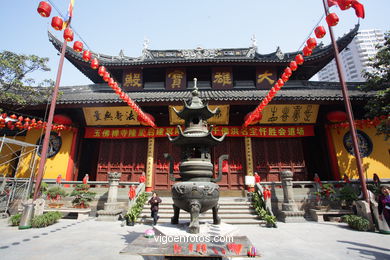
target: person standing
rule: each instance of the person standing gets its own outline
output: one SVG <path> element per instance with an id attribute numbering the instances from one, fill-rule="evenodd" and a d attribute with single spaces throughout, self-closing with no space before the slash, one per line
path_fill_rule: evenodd
<path id="1" fill-rule="evenodd" d="M 153 219 L 153 225 L 156 225 L 159 218 L 158 213 L 159 207 L 159 203 L 163 202 L 162 201 L 157 195 L 156 192 L 153 192 L 152 197 L 148 202 L 151 206 L 151 216 Z"/>
<path id="2" fill-rule="evenodd" d="M 390 186 L 386 185 L 381 185 L 381 195 L 379 196 L 378 203 L 379 223 L 379 231 L 382 233 L 390 234 Z"/>

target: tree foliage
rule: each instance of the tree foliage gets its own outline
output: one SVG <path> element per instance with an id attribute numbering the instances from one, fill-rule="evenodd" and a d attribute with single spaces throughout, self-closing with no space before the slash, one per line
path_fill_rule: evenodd
<path id="1" fill-rule="evenodd" d="M 389 119 L 390 111 L 390 31 L 385 34 L 385 44 L 382 46 L 377 46 L 378 51 L 376 55 L 372 60 L 372 64 L 371 67 L 375 70 L 365 72 L 364 76 L 367 80 L 366 85 L 362 86 L 362 91 L 375 91 L 376 93 L 374 97 L 370 99 L 365 107 L 366 111 L 366 117 L 372 118 L 381 116 L 385 118 L 377 127 L 377 134 L 384 134 L 387 140 L 390 136 L 390 117 Z"/>
<path id="2" fill-rule="evenodd" d="M 48 58 L 42 58 L 35 55 L 29 55 L 19 54 L 9 51 L 2 51 L 0 54 L 0 104 L 20 108 L 26 105 L 32 105 L 41 103 L 47 99 L 51 92 L 54 81 L 46 79 L 39 83 L 36 83 L 34 79 L 29 77 L 32 72 L 37 71 L 50 71 L 50 68 L 45 64 L 48 62 Z"/>

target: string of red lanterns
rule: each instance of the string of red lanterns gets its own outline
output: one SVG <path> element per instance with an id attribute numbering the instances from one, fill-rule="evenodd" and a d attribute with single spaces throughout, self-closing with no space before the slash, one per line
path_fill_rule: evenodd
<path id="1" fill-rule="evenodd" d="M 258 106 L 244 118 L 244 122 L 243 126 L 246 127 L 252 123 L 261 119 L 262 115 L 262 111 L 289 79 L 294 71 L 298 70 L 298 66 L 304 63 L 304 56 L 306 57 L 312 55 L 313 50 L 317 47 L 317 43 L 316 38 L 312 37 L 307 40 L 305 45 L 302 50 L 302 54 L 297 54 L 292 62 L 291 61 L 288 67 L 286 67 L 283 73 Z M 328 0 L 328 5 L 331 6 L 337 4 L 341 10 L 346 10 L 352 6 L 356 11 L 356 15 L 359 17 L 364 18 L 364 7 L 358 1 L 354 0 Z M 339 19 L 336 13 L 330 13 L 325 20 L 329 26 L 335 26 L 339 23 Z M 326 34 L 326 29 L 322 26 L 317 26 L 314 30 L 314 34 L 317 39 L 322 39 Z M 354 5 L 359 7 L 355 8 Z"/>
<path id="2" fill-rule="evenodd" d="M 42 129 L 46 129 L 47 123 L 39 119 L 32 118 L 20 116 L 14 115 L 16 114 L 9 115 L 6 113 L 2 113 L 0 116 L 0 129 L 7 128 L 11 130 L 16 130 L 14 129 L 23 130 Z M 73 122 L 69 121 L 60 120 L 59 115 L 54 116 L 58 117 L 58 121 L 55 117 L 54 119 L 55 124 L 52 125 L 52 131 L 58 131 L 59 135 L 61 131 L 68 130 L 72 130 L 71 123 Z"/>
<path id="3" fill-rule="evenodd" d="M 390 115 L 384 116 L 386 115 L 382 115 L 382 116 L 372 118 L 374 119 L 369 119 L 355 120 L 354 122 L 355 126 L 356 126 L 362 129 L 365 128 L 373 127 L 377 127 L 382 121 L 390 119 Z M 327 127 L 336 129 L 343 128 L 348 128 L 349 126 L 348 122 L 346 120 L 341 122 L 330 124 L 328 124 Z"/>
<path id="4" fill-rule="evenodd" d="M 77 52 L 83 52 L 82 59 L 86 62 L 90 62 L 90 67 L 93 69 L 98 69 L 98 73 L 109 86 L 114 90 L 116 94 L 136 112 L 139 120 L 141 124 L 148 125 L 152 127 L 156 127 L 154 122 L 154 118 L 150 115 L 143 112 L 139 106 L 120 88 L 118 84 L 110 75 L 110 74 L 105 67 L 100 65 L 97 57 L 92 57 L 90 50 L 83 50 L 83 43 L 80 41 L 75 41 L 73 45 L 73 49 Z M 54 16 L 52 20 L 51 24 L 54 29 L 60 31 L 65 28 L 63 35 L 64 40 L 71 43 L 74 39 L 74 34 L 71 28 L 66 26 L 67 22 L 64 22 L 62 18 L 58 16 Z M 43 17 L 49 17 L 51 13 L 51 8 L 50 4 L 44 1 L 41 1 L 37 9 L 38 13 Z"/>

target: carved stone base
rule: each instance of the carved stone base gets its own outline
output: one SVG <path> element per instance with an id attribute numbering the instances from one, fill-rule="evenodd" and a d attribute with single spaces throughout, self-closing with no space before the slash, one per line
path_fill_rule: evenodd
<path id="1" fill-rule="evenodd" d="M 306 222 L 305 218 L 304 217 L 304 211 L 281 211 L 281 213 L 279 217 L 281 222 L 288 223 L 297 223 Z"/>
<path id="2" fill-rule="evenodd" d="M 97 211 L 97 220 L 100 221 L 116 221 L 119 219 L 119 215 L 122 214 L 123 210 L 121 209 L 115 209 L 113 210 L 101 210 Z"/>

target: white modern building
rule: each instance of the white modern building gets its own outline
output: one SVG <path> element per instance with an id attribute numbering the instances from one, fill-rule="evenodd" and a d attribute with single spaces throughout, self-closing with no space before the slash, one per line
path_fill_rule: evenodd
<path id="1" fill-rule="evenodd" d="M 352 41 L 340 54 L 344 68 L 345 77 L 347 82 L 361 82 L 366 80 L 362 75 L 364 71 L 368 71 L 371 70 L 370 65 L 370 58 L 374 57 L 377 51 L 376 47 L 379 43 L 379 45 L 383 45 L 385 41 L 383 31 L 375 29 L 369 30 L 362 30 L 358 32 L 358 33 Z M 320 81 L 339 81 L 339 77 L 337 71 L 335 60 L 334 59 L 320 71 L 318 73 L 318 77 Z"/>

